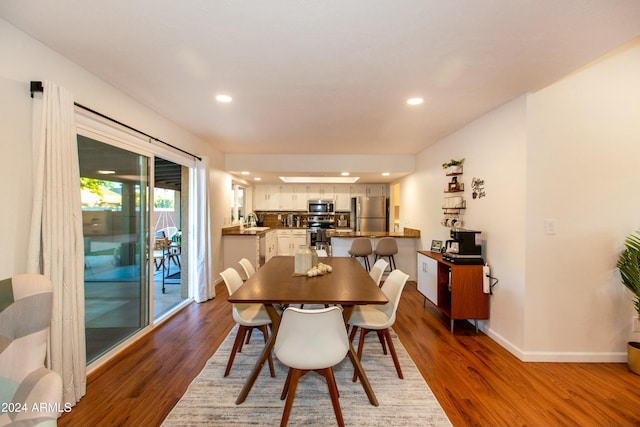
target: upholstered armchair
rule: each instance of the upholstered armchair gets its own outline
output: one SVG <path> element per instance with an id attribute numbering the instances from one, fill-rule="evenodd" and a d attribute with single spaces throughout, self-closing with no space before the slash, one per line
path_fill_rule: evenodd
<path id="1" fill-rule="evenodd" d="M 62 382 L 59 375 L 45 367 L 45 362 L 52 307 L 52 286 L 50 280 L 42 275 L 32 274 L 22 274 L 0 282 L 0 426 L 55 426 L 62 407 Z"/>

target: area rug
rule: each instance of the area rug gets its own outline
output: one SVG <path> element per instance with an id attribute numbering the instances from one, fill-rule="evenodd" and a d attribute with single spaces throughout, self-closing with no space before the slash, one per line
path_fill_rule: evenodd
<path id="1" fill-rule="evenodd" d="M 279 425 L 285 403 L 279 399 L 288 369 L 275 358 L 276 378 L 271 377 L 266 363 L 247 398 L 242 404 L 236 406 L 235 401 L 263 346 L 262 336 L 258 331 L 236 357 L 230 375 L 223 377 L 236 329 L 234 329 L 192 383 L 185 394 L 161 425 L 166 427 L 193 426 L 268 425 Z M 334 369 L 345 424 L 353 426 L 452 426 L 449 420 L 394 332 L 392 336 L 405 379 L 398 378 L 390 355 L 384 355 L 376 334 L 367 334 L 362 363 L 379 403 L 378 408 L 370 404 L 360 382 L 352 383 L 353 367 L 348 357 Z M 303 425 L 312 426 L 337 425 L 325 380 L 313 371 L 300 379 L 288 425 Z"/>

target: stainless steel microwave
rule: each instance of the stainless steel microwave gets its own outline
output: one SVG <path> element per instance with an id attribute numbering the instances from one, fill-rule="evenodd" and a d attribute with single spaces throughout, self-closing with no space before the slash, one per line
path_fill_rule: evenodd
<path id="1" fill-rule="evenodd" d="M 308 201 L 308 213 L 313 214 L 334 214 L 334 200 L 323 200 L 313 199 Z"/>

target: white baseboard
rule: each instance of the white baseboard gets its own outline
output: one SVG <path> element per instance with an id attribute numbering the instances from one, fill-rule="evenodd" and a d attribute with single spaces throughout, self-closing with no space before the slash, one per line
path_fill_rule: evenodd
<path id="1" fill-rule="evenodd" d="M 481 329 L 487 335 L 520 360 L 524 362 L 549 362 L 572 363 L 627 363 L 627 352 L 604 352 L 600 353 L 588 352 L 554 352 L 532 351 L 524 351 L 499 334 L 489 328 L 484 323 Z"/>

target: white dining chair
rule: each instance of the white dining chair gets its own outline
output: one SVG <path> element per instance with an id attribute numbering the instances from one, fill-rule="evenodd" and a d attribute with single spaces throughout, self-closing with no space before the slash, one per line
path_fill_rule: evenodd
<path id="1" fill-rule="evenodd" d="M 254 267 L 251 262 L 247 259 L 246 258 L 242 258 L 239 262 L 239 263 L 243 269 L 248 280 L 255 272 L 256 271 Z"/>
<path id="2" fill-rule="evenodd" d="M 271 324 L 271 320 L 263 304 L 232 304 L 232 311 L 233 318 L 239 326 L 228 361 L 224 375 L 225 377 L 229 375 L 234 360 L 237 353 L 242 351 L 243 342 L 246 335 L 248 340 L 250 331 L 254 329 L 259 329 L 263 334 L 265 343 L 267 342 L 269 333 L 267 326 Z M 226 285 L 229 295 L 236 291 L 243 283 L 242 279 L 238 272 L 233 268 L 228 268 L 220 273 Z M 275 378 L 275 371 L 271 355 L 269 355 L 268 360 L 271 376 Z"/>
<path id="3" fill-rule="evenodd" d="M 391 353 L 398 376 L 402 379 L 403 376 L 389 330 L 394 323 L 396 318 L 396 313 L 402 291 L 409 277 L 410 276 L 401 271 L 396 269 L 386 279 L 381 288 L 389 302 L 383 305 L 374 305 L 374 304 L 355 306 L 348 322 L 351 327 L 350 337 L 349 335 L 350 342 L 355 337 L 356 330 L 360 329 L 360 333 L 357 354 L 359 359 L 362 359 L 364 340 L 367 333 L 371 331 L 376 331 L 381 339 L 383 347 L 383 351 L 386 355 L 385 341 Z M 354 372 L 353 381 L 356 381 L 357 376 Z"/>
<path id="4" fill-rule="evenodd" d="M 339 426 L 345 426 L 339 401 L 339 395 L 332 367 L 344 360 L 349 348 L 349 344 L 341 309 L 336 306 L 326 308 L 316 309 L 302 309 L 290 307 L 284 311 L 274 347 L 275 356 L 285 365 L 289 367 L 287 378 L 281 396 L 281 400 L 286 399 L 280 426 L 286 426 L 290 415 L 299 378 L 311 371 L 315 371 L 326 379 L 335 415 Z"/>
<path id="5" fill-rule="evenodd" d="M 371 268 L 369 273 L 371 277 L 376 283 L 376 285 L 380 286 L 380 282 L 385 271 L 389 263 L 383 259 L 378 259 Z"/>

